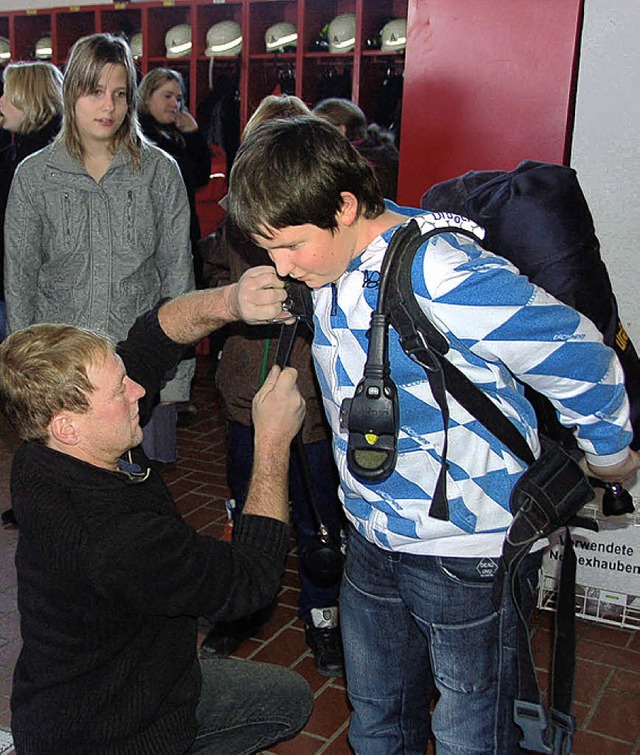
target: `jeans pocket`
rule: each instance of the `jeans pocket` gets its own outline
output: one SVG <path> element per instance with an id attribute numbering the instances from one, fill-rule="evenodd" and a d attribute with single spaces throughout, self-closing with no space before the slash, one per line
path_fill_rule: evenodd
<path id="1" fill-rule="evenodd" d="M 494 613 L 481 619 L 477 619 L 464 623 L 431 626 L 431 659 L 433 673 L 439 687 L 443 686 L 454 692 L 465 694 L 471 694 L 488 690 L 495 686 L 498 677 L 499 665 L 499 638 L 500 628 L 498 615 Z"/>

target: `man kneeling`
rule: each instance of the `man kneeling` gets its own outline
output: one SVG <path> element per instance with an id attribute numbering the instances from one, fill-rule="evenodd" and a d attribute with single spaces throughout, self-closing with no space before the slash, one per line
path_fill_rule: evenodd
<path id="1" fill-rule="evenodd" d="M 11 703 L 13 734 L 17 753 L 106 754 L 250 753 L 294 735 L 305 725 L 313 702 L 308 684 L 294 672 L 273 665 L 231 660 L 197 661 L 197 618 L 234 619 L 269 604 L 278 592 L 289 537 L 287 495 L 289 445 L 302 423 L 305 406 L 296 387 L 296 370 L 274 368 L 253 402 L 256 450 L 249 497 L 232 544 L 197 534 L 181 517 L 163 480 L 150 466 L 142 450 L 140 424 L 157 399 L 163 376 L 176 365 L 185 347 L 226 323 L 241 318 L 251 322 L 281 320 L 284 289 L 254 270 L 234 286 L 189 294 L 164 303 L 137 320 L 125 341 L 114 347 L 101 336 L 71 326 L 40 324 L 15 333 L 0 345 L 0 405 L 24 441 L 14 455 L 11 479 L 12 502 L 20 525 L 16 561 L 23 646 L 14 673 Z"/>

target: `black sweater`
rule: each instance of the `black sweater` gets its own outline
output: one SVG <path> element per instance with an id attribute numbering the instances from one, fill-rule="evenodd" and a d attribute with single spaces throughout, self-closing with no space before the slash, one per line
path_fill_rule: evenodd
<path id="1" fill-rule="evenodd" d="M 194 740 L 197 727 L 195 713 L 200 691 L 200 675 L 196 649 L 197 617 L 232 619 L 268 604 L 277 594 L 288 540 L 288 527 L 276 520 L 255 516 L 242 517 L 232 544 L 197 534 L 180 516 L 163 481 L 152 469 L 146 477 L 148 461 L 139 447 L 130 458 L 143 472 L 139 475 L 103 470 L 36 443 L 23 443 L 14 456 L 11 484 L 13 503 L 20 525 L 16 562 L 23 647 L 15 669 L 11 703 L 13 737 L 20 753 L 174 755 L 186 751 Z M 138 320 L 120 351 L 130 376 L 157 394 L 159 377 L 182 351 L 161 333 L 155 314 Z"/>
<path id="2" fill-rule="evenodd" d="M 172 124 L 162 126 L 150 114 L 140 115 L 140 123 L 145 136 L 174 158 L 177 162 L 186 187 L 190 208 L 190 237 L 194 262 L 194 272 L 198 288 L 203 288 L 202 273 L 202 263 L 199 257 L 198 244 L 201 237 L 201 229 L 196 207 L 196 189 L 208 185 L 211 167 L 211 154 L 206 139 L 201 131 L 182 133 Z"/>
<path id="3" fill-rule="evenodd" d="M 55 137 L 61 127 L 61 118 L 57 115 L 39 131 L 16 135 L 13 142 L 0 151 L 0 300 L 4 300 L 4 239 L 3 228 L 8 197 L 13 177 L 18 164 L 26 157 L 48 145 Z"/>

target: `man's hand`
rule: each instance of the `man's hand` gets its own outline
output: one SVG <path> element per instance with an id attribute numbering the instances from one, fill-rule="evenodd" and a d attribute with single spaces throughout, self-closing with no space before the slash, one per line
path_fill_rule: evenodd
<path id="1" fill-rule="evenodd" d="M 246 271 L 238 282 L 222 287 L 191 292 L 164 303 L 160 308 L 158 315 L 160 324 L 167 337 L 180 344 L 195 343 L 206 335 L 230 322 L 241 320 L 251 324 L 279 323 L 286 324 L 294 322 L 295 318 L 282 308 L 287 298 L 284 282 L 278 278 L 274 268 L 269 266 L 253 267 Z"/>
<path id="2" fill-rule="evenodd" d="M 274 365 L 268 375 L 263 385 L 254 397 L 252 405 L 252 416 L 255 429 L 256 445 L 266 444 L 270 446 L 277 445 L 287 448 L 301 427 L 305 414 L 305 403 L 296 384 L 297 370 L 289 367 L 282 369 Z"/>
<path id="3" fill-rule="evenodd" d="M 640 454 L 630 449 L 628 456 L 624 461 L 614 465 L 606 467 L 598 466 L 587 464 L 589 474 L 605 482 L 616 482 L 625 483 L 625 481 L 631 482 L 630 478 L 634 477 L 637 471 L 640 467 Z"/>
<path id="4" fill-rule="evenodd" d="M 234 316 L 250 324 L 279 323 L 290 323 L 295 320 L 281 307 L 287 298 L 284 282 L 278 277 L 274 268 L 266 265 L 251 268 L 244 273 L 237 284 L 233 284 L 230 292 L 229 307 Z"/>
<path id="5" fill-rule="evenodd" d="M 297 371 L 292 368 L 281 369 L 274 365 L 262 386 L 253 399 L 252 414 L 254 425 L 254 458 L 252 476 L 243 515 L 260 515 L 287 522 L 289 517 L 288 475 L 291 442 L 302 425 L 305 412 L 305 405 L 296 385 Z"/>

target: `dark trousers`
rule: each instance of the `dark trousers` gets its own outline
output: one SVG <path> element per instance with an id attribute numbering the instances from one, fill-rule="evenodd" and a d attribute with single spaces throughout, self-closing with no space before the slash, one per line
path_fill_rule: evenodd
<path id="1" fill-rule="evenodd" d="M 339 479 L 332 452 L 329 440 L 304 445 L 316 503 L 322 520 L 334 541 L 339 544 L 343 518 L 342 509 L 337 494 Z M 232 421 L 228 426 L 228 455 L 227 476 L 232 495 L 236 502 L 236 512 L 240 513 L 246 500 L 253 461 L 253 428 Z M 316 527 L 309 505 L 307 489 L 296 453 L 292 451 L 289 479 L 289 493 L 292 506 L 292 517 L 295 527 L 299 555 L 314 538 Z M 299 559 L 301 588 L 299 600 L 299 616 L 305 623 L 309 622 L 311 609 L 337 605 L 340 581 L 327 587 L 317 586 L 311 579 L 301 559 Z"/>

